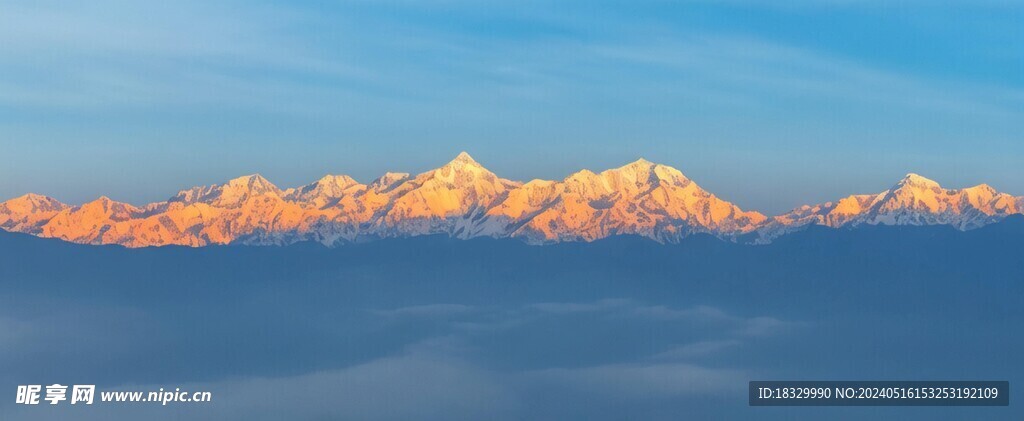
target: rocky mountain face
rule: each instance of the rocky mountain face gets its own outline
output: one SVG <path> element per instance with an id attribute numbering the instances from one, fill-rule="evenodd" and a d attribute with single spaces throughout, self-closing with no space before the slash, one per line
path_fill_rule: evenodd
<path id="1" fill-rule="evenodd" d="M 382 238 L 442 234 L 460 238 L 487 237 L 520 239 L 532 244 L 595 240 L 616 235 L 636 235 L 662 242 L 676 242 L 690 234 L 705 233 L 729 240 L 765 242 L 810 225 L 849 227 L 861 225 L 951 225 L 962 230 L 983 226 L 1024 210 L 1024 199 L 998 192 L 986 185 L 956 190 L 943 189 L 935 182 L 912 173 L 887 191 L 873 195 L 853 195 L 838 201 L 803 207 L 772 218 L 741 208 L 708 192 L 674 168 L 642 160 L 598 173 L 582 170 L 560 181 L 534 180 L 524 184 L 498 177 L 464 152 L 446 165 L 413 177 L 405 173 L 388 173 L 366 185 L 344 175 L 328 175 L 308 185 L 283 190 L 259 175 L 242 176 L 225 183 L 186 189 L 164 202 L 137 207 L 104 197 L 79 206 L 69 206 L 44 196 L 29 194 L 0 204 L 0 229 L 88 244 L 118 244 L 130 247 L 173 245 L 200 246 L 212 244 L 283 245 L 307 240 L 332 245 Z"/>

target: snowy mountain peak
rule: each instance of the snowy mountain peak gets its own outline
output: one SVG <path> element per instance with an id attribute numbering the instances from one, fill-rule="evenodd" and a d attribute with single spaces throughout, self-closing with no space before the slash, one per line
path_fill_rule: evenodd
<path id="1" fill-rule="evenodd" d="M 390 190 L 410 178 L 410 173 L 386 172 L 386 173 L 369 184 L 369 188 L 375 191 L 382 192 Z"/>
<path id="2" fill-rule="evenodd" d="M 963 189 L 966 192 L 971 192 L 977 194 L 984 194 L 991 195 L 998 194 L 997 190 L 991 186 L 983 183 L 975 186 Z"/>
<path id="3" fill-rule="evenodd" d="M 98 205 L 106 207 L 113 206 L 117 205 L 130 206 L 129 204 L 117 201 L 110 198 L 107 196 L 103 195 L 92 201 L 86 203 L 80 206 Z"/>
<path id="4" fill-rule="evenodd" d="M 8 207 L 19 206 L 19 207 L 23 206 L 27 209 L 54 210 L 54 209 L 59 210 L 68 207 L 68 206 L 50 197 L 33 193 L 29 193 L 7 201 L 2 203 Z"/>
<path id="5" fill-rule="evenodd" d="M 366 187 L 347 175 L 327 175 L 314 182 L 301 187 L 286 189 L 281 196 L 287 200 L 314 205 L 317 207 L 323 207 L 329 205 L 333 202 L 342 197 L 362 191 Z"/>
<path id="6" fill-rule="evenodd" d="M 627 165 L 646 166 L 653 166 L 656 164 L 641 157 L 629 164 Z"/>
<path id="7" fill-rule="evenodd" d="M 250 175 L 239 177 L 230 180 L 225 184 L 229 187 L 239 189 L 243 189 L 252 194 L 261 194 L 271 192 L 279 192 L 278 188 L 268 180 L 259 174 Z"/>
<path id="8" fill-rule="evenodd" d="M 120 203 L 120 202 L 115 201 L 107 196 L 103 195 L 92 201 L 82 205 L 83 206 L 91 205 L 110 206 L 113 204 Z"/>
<path id="9" fill-rule="evenodd" d="M 488 185 L 518 185 L 518 183 L 502 179 L 476 161 L 466 153 L 462 152 L 452 161 L 434 170 L 428 171 L 417 176 L 414 181 L 422 187 L 435 183 L 443 183 L 448 189 L 469 188 L 479 191 L 483 189 L 489 190 Z"/>
<path id="10" fill-rule="evenodd" d="M 935 181 L 919 175 L 915 173 L 909 173 L 895 185 L 893 190 L 909 186 L 910 187 L 930 189 L 941 189 L 941 186 Z"/>
<path id="11" fill-rule="evenodd" d="M 334 195 L 351 187 L 361 185 L 356 180 L 349 176 L 345 175 L 326 175 L 312 183 L 296 188 L 286 190 L 286 192 L 294 192 L 302 194 L 307 194 L 312 192 L 316 192 L 321 194 Z"/>
<path id="12" fill-rule="evenodd" d="M 479 164 L 466 152 L 462 151 L 448 164 L 474 165 L 479 166 Z"/>
<path id="13" fill-rule="evenodd" d="M 428 173 L 444 176 L 451 172 L 470 173 L 477 175 L 494 175 L 465 152 L 461 152 L 456 158 L 444 165 L 432 171 L 428 171 Z"/>
<path id="14" fill-rule="evenodd" d="M 674 168 L 664 165 L 654 163 L 641 158 L 638 160 L 618 168 L 604 171 L 599 175 L 615 185 L 626 184 L 638 189 L 647 189 L 656 187 L 663 182 L 683 186 L 687 185 L 691 183 L 681 172 Z"/>
<path id="15" fill-rule="evenodd" d="M 588 169 L 583 169 L 574 173 L 567 177 L 564 181 L 568 182 L 571 181 L 575 181 L 580 182 L 597 178 L 599 175 Z"/>
<path id="16" fill-rule="evenodd" d="M 140 210 L 134 206 L 129 204 L 113 200 L 106 196 L 102 196 L 92 201 L 85 203 L 75 208 L 69 209 L 72 213 L 86 214 L 95 218 L 103 217 L 118 221 L 130 219 L 131 217 L 140 212 Z"/>
<path id="17" fill-rule="evenodd" d="M 47 196 L 31 193 L 0 203 L 0 228 L 12 231 L 36 233 L 40 226 L 59 212 L 70 207 L 67 205 Z"/>
<path id="18" fill-rule="evenodd" d="M 345 187 L 359 183 L 351 177 L 347 175 L 332 175 L 328 174 L 319 179 L 315 184 L 326 185 L 334 185 L 340 187 Z"/>
<path id="19" fill-rule="evenodd" d="M 186 190 L 182 190 L 167 202 L 180 202 L 185 204 L 202 203 L 219 207 L 226 207 L 230 208 L 237 207 L 251 198 L 268 194 L 277 196 L 283 193 L 277 187 L 259 174 L 253 174 L 232 179 L 225 183 L 206 186 L 199 186 Z"/>
<path id="20" fill-rule="evenodd" d="M 42 202 L 46 202 L 54 200 L 50 197 L 33 193 L 28 193 L 10 200 L 12 201 L 20 201 L 37 202 L 35 203 Z"/>
<path id="21" fill-rule="evenodd" d="M 615 172 L 622 173 L 630 173 L 634 174 L 639 173 L 651 173 L 657 165 L 642 158 L 614 169 L 604 171 L 603 173 Z"/>

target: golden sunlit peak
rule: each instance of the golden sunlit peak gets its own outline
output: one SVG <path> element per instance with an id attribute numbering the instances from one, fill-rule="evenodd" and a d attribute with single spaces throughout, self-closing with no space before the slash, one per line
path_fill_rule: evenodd
<path id="1" fill-rule="evenodd" d="M 566 180 L 570 180 L 577 179 L 577 180 L 584 179 L 590 179 L 598 176 L 592 171 L 588 169 L 582 169 L 570 175 Z"/>
<path id="2" fill-rule="evenodd" d="M 376 190 L 385 190 L 395 186 L 396 184 L 409 179 L 410 175 L 409 173 L 387 172 L 385 174 L 370 183 L 369 187 Z"/>
<path id="3" fill-rule="evenodd" d="M 410 173 L 400 172 L 387 172 L 384 174 L 375 180 L 374 180 L 373 184 L 390 184 L 410 178 Z"/>
<path id="4" fill-rule="evenodd" d="M 467 152 L 460 152 L 453 160 L 438 168 L 419 175 L 418 177 L 432 177 L 446 180 L 446 182 L 454 182 L 453 176 L 457 178 L 466 176 L 491 178 L 497 176 L 473 159 Z"/>
<path id="5" fill-rule="evenodd" d="M 333 175 L 329 174 L 320 178 L 317 182 L 317 184 L 333 184 L 341 186 L 345 186 L 359 183 L 354 179 L 347 175 Z"/>
<path id="6" fill-rule="evenodd" d="M 670 168 L 663 165 L 652 162 L 647 160 L 643 158 L 640 158 L 623 166 L 618 168 L 618 170 L 639 169 L 644 169 L 653 171 L 659 168 Z"/>
<path id="7" fill-rule="evenodd" d="M 630 164 L 631 165 L 647 166 L 651 166 L 655 165 L 655 164 L 641 157 L 635 161 Z"/>
<path id="8" fill-rule="evenodd" d="M 233 179 L 228 182 L 228 186 L 237 187 L 245 187 L 251 190 L 258 191 L 270 191 L 277 190 L 276 186 L 268 180 L 259 174 L 252 174 Z"/>
<path id="9" fill-rule="evenodd" d="M 552 185 L 557 183 L 552 180 L 536 179 L 532 179 L 532 180 L 524 184 L 523 183 L 523 187 L 530 187 L 547 186 Z"/>
<path id="10" fill-rule="evenodd" d="M 21 196 L 10 200 L 38 202 L 42 201 L 53 201 L 55 200 L 47 196 L 34 193 L 28 193 Z"/>
<path id="11" fill-rule="evenodd" d="M 991 193 L 995 193 L 998 191 L 997 190 L 988 184 L 983 183 L 966 189 L 964 190 L 981 191 L 985 191 Z"/>
<path id="12" fill-rule="evenodd" d="M 268 182 L 264 177 L 257 173 L 248 175 L 242 176 L 229 180 L 228 184 L 247 184 L 254 181 L 264 181 Z"/>
<path id="13" fill-rule="evenodd" d="M 616 169 L 606 171 L 605 173 L 611 172 L 630 173 L 650 177 L 651 182 L 655 179 L 681 181 L 686 180 L 686 177 L 679 171 L 674 168 L 660 164 L 654 163 L 643 158 L 640 158 L 633 162 Z"/>
<path id="14" fill-rule="evenodd" d="M 466 151 L 462 151 L 449 163 L 452 164 L 475 165 L 480 166 Z"/>
<path id="15" fill-rule="evenodd" d="M 112 199 L 109 197 L 104 195 L 92 201 L 85 204 L 86 205 L 92 204 L 96 204 L 104 206 L 133 206 L 129 204 Z"/>
<path id="16" fill-rule="evenodd" d="M 81 208 L 100 208 L 105 211 L 110 208 L 116 208 L 120 209 L 125 208 L 132 208 L 132 206 L 126 203 L 120 202 L 112 199 L 104 195 L 90 202 L 81 205 Z"/>
<path id="17" fill-rule="evenodd" d="M 898 186 L 910 185 L 914 186 L 934 188 L 938 188 L 941 186 L 935 181 L 919 175 L 915 173 L 908 173 L 898 184 Z"/>

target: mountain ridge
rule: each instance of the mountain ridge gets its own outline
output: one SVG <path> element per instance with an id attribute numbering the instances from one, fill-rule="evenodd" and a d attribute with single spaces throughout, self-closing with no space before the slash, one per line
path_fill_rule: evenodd
<path id="1" fill-rule="evenodd" d="M 677 169 L 642 159 L 597 173 L 583 168 L 559 181 L 535 179 L 525 183 L 501 178 L 463 152 L 443 166 L 415 175 L 389 172 L 365 185 L 347 175 L 327 175 L 307 185 L 282 189 L 257 173 L 220 183 L 181 190 L 167 200 L 138 207 L 104 197 L 73 207 L 49 197 L 32 193 L 0 203 L 0 229 L 87 244 L 118 244 L 129 247 L 180 245 L 196 247 L 213 244 L 280 245 L 313 240 L 329 246 L 377 239 L 441 234 L 460 239 L 481 237 L 515 238 L 534 245 L 573 241 L 593 241 L 613 236 L 639 236 L 663 243 L 674 243 L 694 234 L 706 234 L 730 241 L 763 244 L 808 227 L 851 228 L 872 225 L 948 225 L 962 231 L 978 228 L 1024 212 L 1024 198 L 1002 193 L 985 184 L 959 189 L 946 189 L 934 181 L 911 172 L 882 193 L 852 195 L 830 202 L 803 206 L 773 217 L 741 208 L 703 189 Z"/>
<path id="2" fill-rule="evenodd" d="M 803 206 L 773 218 L 758 230 L 759 242 L 765 242 L 809 225 L 822 225 L 834 228 L 864 225 L 950 225 L 961 230 L 975 229 L 1001 220 L 1011 215 L 1024 213 L 1024 197 L 1016 197 L 1000 192 L 985 184 L 959 189 L 945 189 L 938 183 L 914 173 L 910 173 L 886 191 L 874 194 L 853 195 L 834 201 L 811 206 Z"/>

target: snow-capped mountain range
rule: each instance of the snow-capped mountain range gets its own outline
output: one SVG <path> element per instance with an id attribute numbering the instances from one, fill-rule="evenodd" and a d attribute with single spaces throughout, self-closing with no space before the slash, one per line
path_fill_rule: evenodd
<path id="1" fill-rule="evenodd" d="M 961 230 L 973 229 L 1001 220 L 1007 216 L 1024 212 L 1024 197 L 1016 197 L 1000 192 L 985 184 L 961 189 L 945 189 L 933 180 L 912 173 L 907 175 L 891 188 L 881 193 L 849 196 L 840 200 L 811 206 L 803 206 L 773 218 L 757 230 L 758 236 L 757 242 L 763 243 L 810 225 L 821 225 L 835 228 L 868 225 L 949 225 Z"/>
<path id="2" fill-rule="evenodd" d="M 88 244 L 118 244 L 130 247 L 173 245 L 198 246 L 217 244 L 282 245 L 308 240 L 333 245 L 383 238 L 441 234 L 464 239 L 476 237 L 517 238 L 532 244 L 594 240 L 622 234 L 643 236 L 660 242 L 675 242 L 693 233 L 706 233 L 728 240 L 763 243 L 814 224 L 837 228 L 865 225 L 948 225 L 967 231 L 1024 212 L 1024 197 L 1014 197 L 984 185 L 961 189 L 946 189 L 919 175 L 909 174 L 890 189 L 877 194 L 849 196 L 838 201 L 797 208 L 788 213 L 770 218 L 755 211 L 745 211 L 705 190 L 674 168 L 642 160 L 598 173 L 582 170 L 560 181 L 536 180 L 525 183 L 499 178 L 463 152 L 445 166 L 414 176 L 404 173 L 388 173 L 366 185 L 344 175 L 328 175 L 308 185 L 283 190 L 259 175 L 242 176 L 226 183 L 183 190 L 166 201 L 138 207 L 105 197 L 74 207 L 45 196 L 29 194 L 0 203 L 0 229 Z"/>

